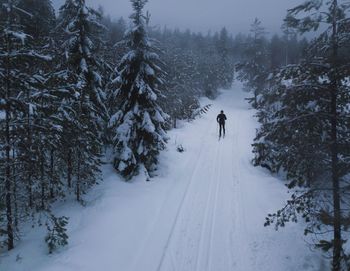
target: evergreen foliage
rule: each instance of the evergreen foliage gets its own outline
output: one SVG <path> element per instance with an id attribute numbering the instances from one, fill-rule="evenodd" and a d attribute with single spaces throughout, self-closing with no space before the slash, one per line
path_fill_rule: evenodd
<path id="1" fill-rule="evenodd" d="M 147 0 L 132 0 L 133 12 L 131 16 L 132 26 L 125 34 L 129 22 L 121 18 L 116 21 L 87 6 L 84 0 L 66 0 L 56 16 L 50 0 L 0 0 L 0 248 L 14 249 L 24 223 L 36 223 L 41 214 L 48 214 L 46 242 L 51 253 L 60 246 L 67 245 L 67 217 L 55 217 L 50 211 L 53 203 L 64 198 L 74 197 L 80 203 L 84 202 L 84 194 L 100 180 L 103 151 L 112 146 L 114 150 L 114 167 L 128 180 L 143 170 L 148 178 L 156 174 L 159 152 L 166 147 L 166 129 L 176 125 L 178 119 L 192 119 L 208 110 L 210 105 L 200 108 L 199 98 L 205 96 L 214 99 L 222 88 L 230 88 L 234 79 L 235 66 L 247 90 L 253 93 L 252 104 L 257 110 L 257 117 L 261 124 L 254 143 L 255 165 L 265 167 L 274 172 L 285 172 L 293 193 L 292 198 L 284 208 L 267 218 L 266 225 L 284 226 L 288 221 L 298 221 L 299 215 L 307 221 L 306 234 L 332 231 L 333 237 L 324 234 L 316 246 L 333 254 L 333 270 L 343 270 L 349 263 L 345 244 L 349 225 L 347 198 L 350 166 L 349 87 L 349 23 L 347 6 L 337 1 L 308 1 L 289 11 L 283 35 L 274 35 L 270 40 L 258 18 L 253 22 L 250 35 L 239 34 L 233 38 L 225 27 L 218 32 L 206 34 L 150 27 L 150 15 L 142 13 Z M 310 43 L 305 39 L 299 39 L 295 32 L 302 33 L 319 28 L 322 21 L 328 27 Z M 184 149 L 180 144 L 177 150 L 183 153 Z"/>
<path id="2" fill-rule="evenodd" d="M 262 25 L 261 21 L 256 18 L 251 26 L 251 30 L 252 36 L 251 36 L 244 53 L 245 60 L 237 65 L 238 75 L 238 79 L 245 82 L 245 86 L 246 90 L 253 93 L 254 97 L 250 101 L 255 109 L 257 106 L 258 95 L 262 93 L 265 86 L 265 83 L 269 73 L 268 57 L 267 48 L 267 41 L 265 37 L 265 31 Z"/>
<path id="3" fill-rule="evenodd" d="M 152 43 L 147 34 L 146 18 L 142 11 L 147 1 L 143 0 L 131 0 L 134 12 L 130 17 L 133 24 L 123 43 L 129 50 L 122 59 L 117 69 L 119 75 L 116 79 L 118 87 L 116 97 L 119 101 L 116 113 L 112 115 L 109 126 L 115 130 L 115 135 L 113 141 L 115 152 L 114 166 L 118 172 L 128 179 L 134 176 L 139 171 L 140 167 L 144 167 L 147 175 L 153 172 L 157 163 L 157 156 L 160 150 L 164 149 L 167 138 L 164 128 L 165 122 L 168 117 L 157 103 L 158 96 L 160 95 L 160 89 L 163 84 L 163 72 L 161 68 L 161 62 Z"/>
<path id="4" fill-rule="evenodd" d="M 349 41 L 348 28 L 350 20 L 347 16 L 348 6 L 336 1 L 307 1 L 289 11 L 286 20 L 286 25 L 301 33 L 318 30 L 321 24 L 325 24 L 326 29 L 311 42 L 304 59 L 298 63 L 280 68 L 271 73 L 258 103 L 259 110 L 257 115 L 262 126 L 258 131 L 254 144 L 255 164 L 268 168 L 274 172 L 284 171 L 289 182 L 288 186 L 293 192 L 291 200 L 281 209 L 267 218 L 266 225 L 275 224 L 277 228 L 284 225 L 289 221 L 297 222 L 300 215 L 307 223 L 305 234 L 315 234 L 320 241 L 314 245 L 332 254 L 333 270 L 349 270 L 348 253 L 343 245 L 347 242 L 346 233 L 349 227 L 348 186 L 350 165 L 349 108 L 350 101 L 349 76 L 349 55 L 344 53 L 349 51 Z"/>
<path id="5" fill-rule="evenodd" d="M 101 29 L 104 29 L 100 22 L 100 16 L 95 10 L 88 8 L 83 0 L 67 0 L 65 4 L 61 7 L 58 22 L 58 27 L 66 30 L 61 40 L 59 40 L 65 60 L 59 68 L 62 69 L 63 78 L 62 82 L 71 94 L 69 98 L 64 101 L 67 111 L 62 112 L 63 122 L 62 144 L 68 149 L 67 154 L 67 167 L 70 169 L 69 184 L 74 186 L 77 200 L 81 201 L 81 196 L 90 186 L 94 184 L 100 171 L 99 167 L 101 163 L 100 159 L 102 150 L 102 144 L 99 132 L 102 118 L 106 115 L 107 111 L 104 104 L 103 82 L 101 72 L 103 66 L 99 58 L 98 51 L 99 47 L 102 42 L 100 38 Z"/>
<path id="6" fill-rule="evenodd" d="M 47 244 L 49 251 L 50 254 L 54 252 L 57 248 L 65 246 L 68 244 L 68 236 L 66 232 L 67 231 L 66 227 L 68 223 L 68 218 L 64 216 L 60 217 L 55 217 L 54 215 L 50 215 L 50 217 L 47 223 L 46 222 L 47 232 L 48 230 L 46 237 L 45 236 L 45 241 Z"/>
<path id="7" fill-rule="evenodd" d="M 173 119 L 190 119 L 199 107 L 198 98 L 206 94 L 215 97 L 218 88 L 224 87 L 219 77 L 224 73 L 219 61 L 223 61 L 231 68 L 233 64 L 233 40 L 224 29 L 221 35 L 205 36 L 188 32 L 154 30 L 148 26 L 149 16 L 144 17 L 140 8 L 146 3 L 133 1 L 135 12 L 131 18 L 137 27 L 128 32 L 123 46 L 114 46 L 123 39 L 127 23 L 121 17 L 117 22 L 86 6 L 85 0 L 67 0 L 59 10 L 57 19 L 50 0 L 0 0 L 0 182 L 0 245 L 11 249 L 15 246 L 16 236 L 20 236 L 21 225 L 31 219 L 34 224 L 38 213 L 49 212 L 52 203 L 73 194 L 79 202 L 83 202 L 83 194 L 99 180 L 103 149 L 115 142 L 117 153 L 115 163 L 128 162 L 128 169 L 122 170 L 127 179 L 136 173 L 139 165 L 152 175 L 157 165 L 157 154 L 165 147 L 166 137 L 164 129 L 171 126 L 166 122 L 169 113 Z M 128 140 L 117 141 L 116 132 L 127 126 L 128 117 L 133 136 Z M 140 68 L 139 77 L 134 77 L 134 87 L 125 82 L 138 73 L 127 73 L 127 67 Z M 112 125 L 118 111 L 124 123 L 114 123 L 113 130 L 107 128 L 109 120 Z M 131 164 L 122 155 L 126 154 L 129 147 L 136 162 Z M 139 111 L 131 114 L 129 109 L 138 107 Z M 214 53 L 209 66 L 206 60 Z M 127 58 L 135 52 L 137 57 Z M 159 38 L 160 42 L 156 42 L 153 37 Z M 162 112 L 163 107 L 167 109 L 166 113 Z M 233 71 L 227 71 L 231 76 Z"/>

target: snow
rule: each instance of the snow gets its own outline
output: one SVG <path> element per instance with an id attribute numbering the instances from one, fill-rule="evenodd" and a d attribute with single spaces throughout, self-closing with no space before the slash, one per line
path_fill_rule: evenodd
<path id="1" fill-rule="evenodd" d="M 134 117 L 132 112 L 128 112 L 124 117 L 124 119 L 123 123 L 119 126 L 118 126 L 116 130 L 117 134 L 116 136 L 118 136 L 120 142 L 127 142 L 129 139 L 131 135 L 131 130 L 133 122 Z"/>
<path id="2" fill-rule="evenodd" d="M 154 76 L 155 74 L 155 72 L 153 68 L 152 68 L 147 64 L 146 63 L 145 70 L 146 74 L 149 76 Z"/>
<path id="3" fill-rule="evenodd" d="M 33 104 L 29 103 L 28 106 L 29 104 L 29 114 L 30 116 L 34 115 L 35 109 L 36 111 L 36 106 Z"/>
<path id="4" fill-rule="evenodd" d="M 86 58 L 82 58 L 80 64 L 80 68 L 82 73 L 86 73 L 88 72 L 88 68 L 87 63 L 85 59 Z"/>
<path id="5" fill-rule="evenodd" d="M 149 133 L 154 133 L 156 129 L 155 128 L 154 124 L 153 124 L 150 116 L 148 112 L 144 112 L 143 116 L 143 120 L 142 125 L 143 129 Z"/>
<path id="6" fill-rule="evenodd" d="M 122 161 L 120 161 L 118 166 L 118 170 L 121 171 L 125 170 L 127 168 L 127 164 L 126 164 Z"/>
<path id="7" fill-rule="evenodd" d="M 71 271 L 75 270 L 94 271 L 98 270 L 149 271 L 257 271 L 328 270 L 319 254 L 310 250 L 303 238 L 303 225 L 292 224 L 276 233 L 273 227 L 263 227 L 265 214 L 278 210 L 289 196 L 283 182 L 270 175 L 266 170 L 252 167 L 251 162 L 252 157 L 251 148 L 257 124 L 253 117 L 255 111 L 249 109 L 247 103 L 244 99 L 248 94 L 240 91 L 241 86 L 237 84 L 233 90 L 224 91 L 218 99 L 214 101 L 203 99 L 202 104 L 213 103 L 209 112 L 193 122 L 171 131 L 167 150 L 161 153 L 158 175 L 149 182 L 145 181 L 146 177 L 142 175 L 127 183 L 120 180 L 111 166 L 104 166 L 104 182 L 92 190 L 86 197 L 86 208 L 69 201 L 61 206 L 56 206 L 57 214 L 69 216 L 69 246 L 49 256 L 43 240 L 44 232 L 40 229 L 31 230 L 31 234 L 26 234 L 18 247 L 0 260 L 1 269 L 15 271 L 33 270 L 40 271 Z M 226 138 L 218 140 L 216 118 L 220 110 L 224 110 L 228 118 Z M 180 154 L 176 149 L 181 144 L 186 151 Z"/>
<path id="8" fill-rule="evenodd" d="M 122 152 L 120 159 L 121 157 L 121 160 L 127 161 L 128 160 L 133 156 L 133 154 L 131 150 L 131 149 L 126 146 L 124 148 L 123 154 Z"/>
<path id="9" fill-rule="evenodd" d="M 121 118 L 123 114 L 122 111 L 118 111 L 118 112 L 111 116 L 110 121 L 109 119 L 109 123 L 108 125 L 110 128 L 116 125 L 117 123 Z"/>
<path id="10" fill-rule="evenodd" d="M 27 40 L 28 35 L 22 32 L 15 31 L 9 30 L 5 30 L 5 33 L 9 35 L 11 35 L 15 38 L 16 38 L 21 41 L 22 45 L 26 44 L 25 43 L 26 38 Z"/>
<path id="11" fill-rule="evenodd" d="M 28 56 L 29 56 L 41 59 L 45 61 L 50 61 L 54 58 L 50 55 L 46 55 L 40 54 L 36 52 L 33 50 L 32 50 L 28 52 L 27 55 Z"/>
<path id="12" fill-rule="evenodd" d="M 165 120 L 158 110 L 157 110 L 154 115 L 154 119 L 160 123 L 164 123 L 165 121 Z"/>

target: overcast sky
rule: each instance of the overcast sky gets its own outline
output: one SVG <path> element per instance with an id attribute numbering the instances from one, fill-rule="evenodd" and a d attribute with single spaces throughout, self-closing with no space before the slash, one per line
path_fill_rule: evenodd
<path id="1" fill-rule="evenodd" d="M 151 19 L 152 25 L 168 26 L 172 28 L 189 29 L 196 32 L 200 31 L 205 33 L 209 30 L 215 31 L 225 26 L 228 28 L 231 33 L 245 32 L 249 30 L 250 23 L 257 17 L 262 21 L 268 32 L 272 33 L 279 32 L 282 21 L 286 14 L 286 10 L 302 2 L 302 0 L 149 0 L 146 8 L 152 15 Z M 96 7 L 100 5 L 104 8 L 105 12 L 113 17 L 128 17 L 131 11 L 131 5 L 129 0 L 87 0 L 88 4 Z M 56 8 L 64 2 L 64 0 L 52 0 Z"/>

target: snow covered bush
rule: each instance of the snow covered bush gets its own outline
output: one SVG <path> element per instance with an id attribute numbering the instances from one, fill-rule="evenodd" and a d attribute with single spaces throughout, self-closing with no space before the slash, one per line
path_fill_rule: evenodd
<path id="1" fill-rule="evenodd" d="M 68 223 L 68 218 L 64 216 L 60 217 L 55 217 L 55 216 L 51 214 L 50 219 L 47 223 L 47 228 L 48 232 L 45 238 L 45 242 L 47 243 L 49 250 L 50 255 L 54 250 L 61 246 L 66 246 L 68 243 L 68 236 L 66 232 L 67 231 L 66 227 Z"/>

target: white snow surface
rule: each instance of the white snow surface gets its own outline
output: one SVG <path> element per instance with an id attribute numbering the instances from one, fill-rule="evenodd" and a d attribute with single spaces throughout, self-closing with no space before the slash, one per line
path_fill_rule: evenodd
<path id="1" fill-rule="evenodd" d="M 161 153 L 158 176 L 147 183 L 143 174 L 128 183 L 123 182 L 110 165 L 104 168 L 104 182 L 95 188 L 86 196 L 87 206 L 82 207 L 72 201 L 56 206 L 56 214 L 69 216 L 69 245 L 49 256 L 43 240 L 45 229 L 28 229 L 16 249 L 0 257 L 0 270 L 17 271 L 100 271 L 268 271 L 323 270 L 325 264 L 319 253 L 311 250 L 304 239 L 302 224 L 291 224 L 277 232 L 271 227 L 263 227 L 266 214 L 279 209 L 289 196 L 283 182 L 272 176 L 265 170 L 251 166 L 252 153 L 251 148 L 257 124 L 253 116 L 255 112 L 251 110 L 244 99 L 248 94 L 240 91 L 241 85 L 237 83 L 232 90 L 223 91 L 219 98 L 214 101 L 202 100 L 203 104 L 213 103 L 209 112 L 191 123 L 183 123 L 182 127 L 171 131 L 167 150 Z M 226 137 L 219 142 L 216 117 L 222 108 L 228 117 Z M 181 154 L 175 150 L 180 143 L 186 151 Z"/>

